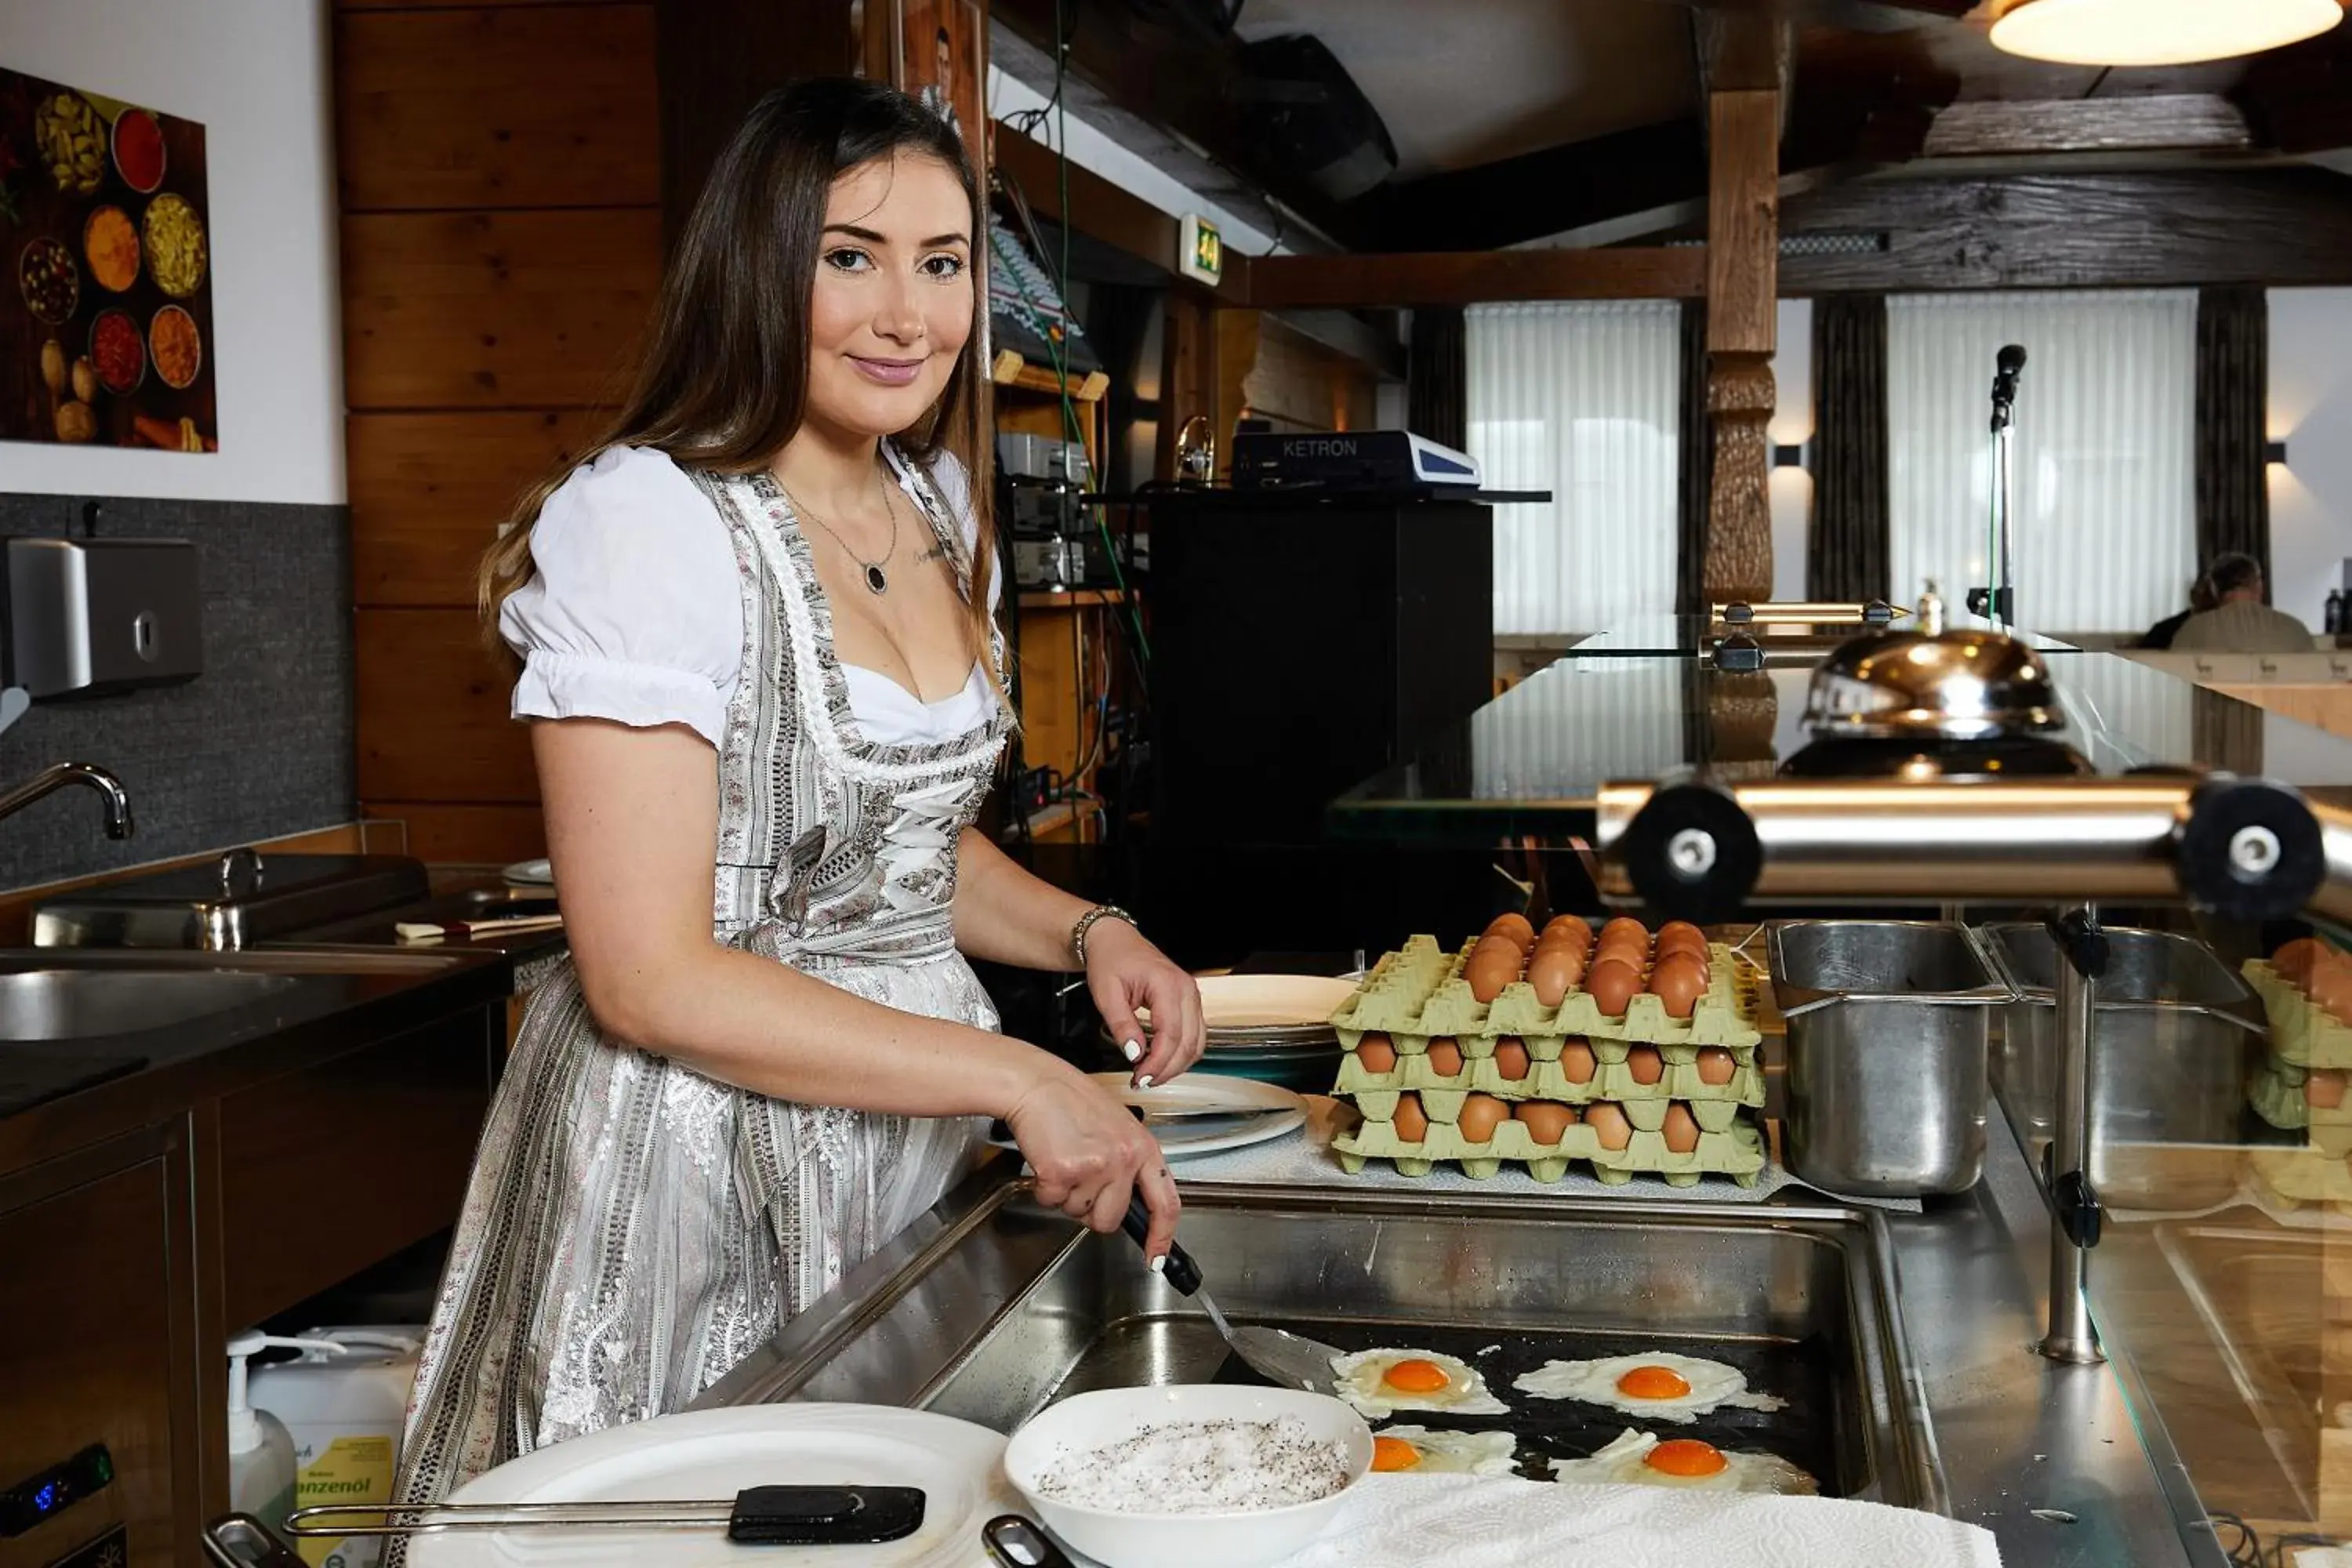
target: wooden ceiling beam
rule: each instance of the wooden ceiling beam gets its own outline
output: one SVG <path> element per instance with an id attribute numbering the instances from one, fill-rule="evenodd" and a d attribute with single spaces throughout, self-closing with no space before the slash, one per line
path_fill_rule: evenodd
<path id="1" fill-rule="evenodd" d="M 1460 170 L 1386 185 L 1350 204 L 1350 215 L 1361 214 L 1367 248 L 1394 251 L 1496 249 L 1606 224 L 1670 205 L 1705 199 L 1706 168 L 1704 132 L 1694 120 L 1636 128 Z"/>
<path id="2" fill-rule="evenodd" d="M 1361 308 L 1457 305 L 1505 301 L 1698 298 L 1706 292 L 1707 263 L 1705 247 L 1690 247 L 1265 257 L 1253 259 L 1249 272 L 1249 304 L 1263 309 L 1309 307 Z"/>
<path id="3" fill-rule="evenodd" d="M 2137 151 L 2253 152 L 2257 142 L 2242 110 L 2220 94 L 2198 94 L 2105 99 L 2020 101 L 1978 100 L 1953 103 L 1937 111 L 1921 152 L 1927 158 Z"/>

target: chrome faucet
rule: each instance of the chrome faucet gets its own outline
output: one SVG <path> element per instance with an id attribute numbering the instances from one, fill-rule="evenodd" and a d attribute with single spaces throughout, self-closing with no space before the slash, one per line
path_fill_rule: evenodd
<path id="1" fill-rule="evenodd" d="M 79 784 L 100 793 L 106 802 L 106 836 L 117 841 L 131 837 L 135 827 L 128 795 L 120 780 L 109 771 L 93 764 L 68 761 L 47 769 L 15 789 L 0 795 L 0 819 L 11 816 L 63 787 Z"/>

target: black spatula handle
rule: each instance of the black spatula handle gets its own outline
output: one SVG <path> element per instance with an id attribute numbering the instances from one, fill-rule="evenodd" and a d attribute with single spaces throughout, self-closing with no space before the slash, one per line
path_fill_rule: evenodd
<path id="1" fill-rule="evenodd" d="M 1194 1261 L 1181 1245 L 1171 1242 L 1161 1272 L 1162 1278 L 1181 1295 L 1191 1297 L 1201 1288 L 1202 1278 Z M 1144 1200 L 1139 1194 L 1131 1196 L 1121 1228 L 1140 1247 L 1147 1244 L 1151 1215 Z"/>

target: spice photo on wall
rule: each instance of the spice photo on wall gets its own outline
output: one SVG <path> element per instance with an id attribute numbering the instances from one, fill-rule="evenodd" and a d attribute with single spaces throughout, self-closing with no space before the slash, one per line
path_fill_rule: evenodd
<path id="1" fill-rule="evenodd" d="M 204 125 L 87 90 L 0 68 L 0 254 L 11 269 L 10 286 L 0 297 L 0 440 L 106 445 L 196 453 L 218 450 L 214 366 L 211 247 Z"/>

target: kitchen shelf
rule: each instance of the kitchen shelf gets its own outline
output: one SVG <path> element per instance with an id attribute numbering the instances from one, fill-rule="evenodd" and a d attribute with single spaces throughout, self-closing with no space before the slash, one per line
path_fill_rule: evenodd
<path id="1" fill-rule="evenodd" d="M 1017 607 L 1022 610 L 1088 608 L 1124 605 L 1129 596 L 1126 591 L 1115 589 L 1078 589 L 1058 592 L 1048 590 L 1024 590 L 1017 596 Z"/>
<path id="2" fill-rule="evenodd" d="M 1047 368 L 1030 364 L 1018 352 L 1008 349 L 998 351 L 991 365 L 991 379 L 998 384 L 1059 396 L 1064 382 Z M 1096 370 L 1070 384 L 1069 395 L 1076 402 L 1097 403 L 1107 392 L 1109 379 L 1106 372 Z"/>

